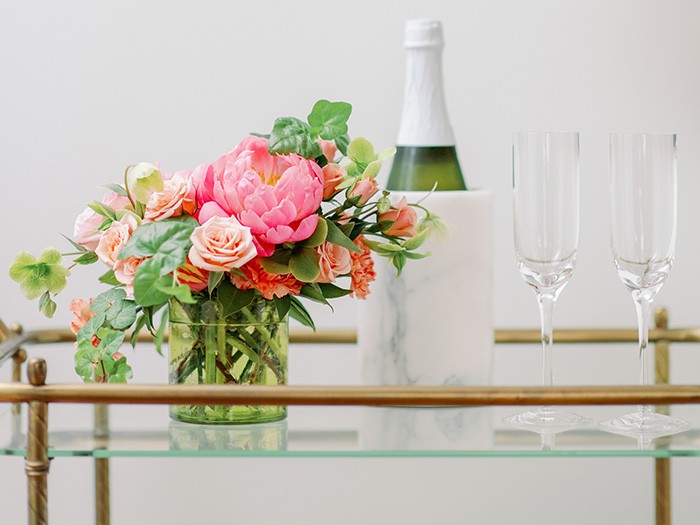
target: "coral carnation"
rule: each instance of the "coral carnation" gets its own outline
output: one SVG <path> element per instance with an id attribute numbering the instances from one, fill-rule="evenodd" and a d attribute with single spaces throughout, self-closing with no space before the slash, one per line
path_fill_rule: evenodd
<path id="1" fill-rule="evenodd" d="M 370 292 L 369 287 L 370 283 L 374 281 L 376 277 L 376 273 L 374 269 L 374 264 L 369 247 L 364 243 L 363 236 L 358 236 L 354 241 L 357 246 L 362 250 L 361 254 L 354 251 L 350 253 L 352 259 L 351 276 L 351 289 L 354 291 L 352 295 L 360 299 L 365 299 Z"/>
<path id="2" fill-rule="evenodd" d="M 240 269 L 245 273 L 245 277 L 236 274 L 232 274 L 232 281 L 235 286 L 240 289 L 257 289 L 265 299 L 271 300 L 275 297 L 283 297 L 288 294 L 299 295 L 304 282 L 299 281 L 291 274 L 282 274 L 284 275 L 271 274 L 265 271 L 257 259 L 254 259 Z"/>
<path id="3" fill-rule="evenodd" d="M 71 331 L 76 335 L 85 325 L 89 320 L 97 314 L 89 310 L 92 304 L 92 298 L 89 302 L 82 299 L 77 298 L 72 300 L 69 306 L 70 311 L 74 314 L 74 318 L 71 322 L 70 327 Z"/>

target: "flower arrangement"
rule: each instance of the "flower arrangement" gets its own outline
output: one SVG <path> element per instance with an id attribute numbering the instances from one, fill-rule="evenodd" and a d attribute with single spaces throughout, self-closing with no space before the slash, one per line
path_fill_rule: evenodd
<path id="1" fill-rule="evenodd" d="M 407 260 L 428 256 L 418 251 L 437 219 L 418 203 L 410 204 L 404 198 L 392 202 L 389 192 L 380 190 L 376 178 L 384 161 L 395 153 L 392 148 L 378 153 L 365 138 L 349 139 L 347 124 L 352 109 L 349 103 L 319 100 L 305 121 L 291 117 L 277 118 L 269 135 L 251 135 L 214 162 L 190 170 L 164 174 L 156 164 L 141 163 L 127 167 L 123 184 L 108 184 L 109 193 L 100 201 L 92 201 L 75 221 L 73 252 L 64 254 L 50 247 L 37 258 L 21 251 L 8 271 L 29 299 L 39 298 L 39 309 L 50 318 L 57 309 L 53 297 L 63 289 L 72 267 L 100 262 L 108 268 L 99 280 L 110 287 L 90 301 L 75 299 L 70 306 L 76 318 L 70 326 L 77 336 L 76 371 L 87 382 L 125 382 L 132 370 L 119 350 L 129 330 L 132 346 L 143 327 L 153 334 L 159 352 L 169 318 L 172 322 L 211 318 L 213 322 L 254 323 L 253 314 L 281 322 L 289 315 L 306 326 L 315 327 L 300 297 L 323 303 L 345 295 L 365 299 L 375 276 L 371 251 L 388 259 L 400 273 Z M 238 356 L 248 357 L 247 370 L 239 371 L 238 381 L 255 380 L 260 363 L 267 363 L 274 372 L 282 363 L 270 358 L 260 347 L 276 347 L 270 329 L 259 329 L 260 340 L 247 333 L 237 339 L 221 330 L 212 336 L 217 352 L 207 373 L 212 381 L 231 378 Z M 205 351 L 200 359 L 187 354 L 175 363 L 178 374 L 197 372 L 201 378 L 208 355 Z M 187 333 L 190 338 L 210 342 L 207 330 L 196 328 Z M 70 267 L 63 266 L 63 257 L 73 257 Z M 419 223 L 416 210 L 426 215 Z"/>

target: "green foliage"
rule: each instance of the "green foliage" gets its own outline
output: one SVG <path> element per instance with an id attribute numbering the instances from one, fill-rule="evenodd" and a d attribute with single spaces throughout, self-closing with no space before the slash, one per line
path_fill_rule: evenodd
<path id="1" fill-rule="evenodd" d="M 228 317 L 238 312 L 249 305 L 253 301 L 255 294 L 255 290 L 242 290 L 237 288 L 227 280 L 219 285 L 217 297 L 222 307 L 222 316 Z"/>
<path id="2" fill-rule="evenodd" d="M 326 140 L 333 140 L 344 135 L 348 132 L 347 122 L 352 111 L 351 104 L 344 102 L 331 102 L 327 100 L 319 100 L 315 104 L 311 112 L 307 118 L 308 122 L 311 127 L 311 134 Z"/>
<path id="3" fill-rule="evenodd" d="M 87 265 L 92 264 L 98 261 L 98 257 L 94 251 L 88 251 L 79 256 L 73 260 L 74 263 L 83 265 Z"/>
<path id="4" fill-rule="evenodd" d="M 268 150 L 272 154 L 282 154 L 295 153 L 309 159 L 314 159 L 322 155 L 321 149 L 317 142 L 319 138 L 327 140 L 335 140 L 339 150 L 345 154 L 349 140 L 347 136 L 347 123 L 353 107 L 347 102 L 331 102 L 327 100 L 318 100 L 307 118 L 308 123 L 294 117 L 283 117 L 276 120 L 269 138 Z"/>
<path id="5" fill-rule="evenodd" d="M 268 148 L 269 152 L 273 154 L 283 154 L 296 153 L 306 158 L 312 159 L 322 154 L 321 148 L 313 137 L 309 125 L 298 119 L 293 117 L 284 117 L 276 119 L 269 139 Z"/>

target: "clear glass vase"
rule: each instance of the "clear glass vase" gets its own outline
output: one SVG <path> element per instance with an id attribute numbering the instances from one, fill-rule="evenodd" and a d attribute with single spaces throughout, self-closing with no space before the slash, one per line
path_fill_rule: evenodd
<path id="1" fill-rule="evenodd" d="M 288 318 L 280 319 L 274 303 L 257 297 L 251 304 L 234 313 L 228 313 L 220 302 L 210 300 L 187 305 L 175 300 L 170 302 L 169 363 L 169 378 L 171 384 L 225 384 L 233 387 L 241 385 L 279 385 L 287 383 Z M 286 406 L 220 405 L 170 405 L 170 417 L 176 420 L 190 423 L 211 424 L 244 424 L 277 421 L 285 418 L 287 413 Z"/>

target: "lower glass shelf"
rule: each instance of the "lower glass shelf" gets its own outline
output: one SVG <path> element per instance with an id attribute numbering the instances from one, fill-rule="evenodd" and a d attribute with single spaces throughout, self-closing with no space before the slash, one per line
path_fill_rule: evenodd
<path id="1" fill-rule="evenodd" d="M 663 457 L 700 456 L 700 406 L 673 406 L 674 414 L 691 422 L 691 430 L 672 436 L 643 442 L 599 430 L 596 424 L 546 437 L 508 426 L 502 419 L 523 408 L 518 407 L 440 408 L 314 407 L 290 407 L 287 420 L 268 424 L 228 426 L 193 425 L 169 420 L 166 406 L 110 406 L 110 431 L 107 437 L 94 437 L 92 405 L 54 405 L 50 409 L 49 457 L 83 456 L 100 458 L 125 457 L 377 457 L 387 458 L 418 457 Z M 27 415 L 18 418 L 11 413 L 10 405 L 0 405 L 0 455 L 25 456 L 26 429 L 21 426 Z M 601 407 L 576 407 L 577 412 L 597 422 L 625 412 L 630 407 L 605 406 Z"/>

